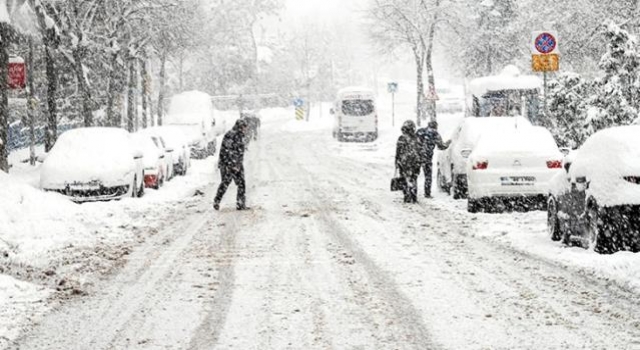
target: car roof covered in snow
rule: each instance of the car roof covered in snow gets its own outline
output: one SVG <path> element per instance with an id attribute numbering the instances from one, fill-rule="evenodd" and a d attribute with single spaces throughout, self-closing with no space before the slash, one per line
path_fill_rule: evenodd
<path id="1" fill-rule="evenodd" d="M 529 120 L 520 116 L 515 117 L 472 117 L 464 118 L 461 123 L 461 127 L 463 128 L 463 135 L 459 135 L 466 142 L 475 144 L 483 133 L 495 130 L 511 129 L 528 127 L 532 126 Z"/>
<path id="2" fill-rule="evenodd" d="M 571 178 L 586 176 L 590 183 L 589 192 L 597 200 L 598 204 L 608 206 L 623 204 L 640 204 L 640 185 L 625 181 L 625 176 L 640 177 L 640 125 L 635 125 L 609 128 L 602 130 L 589 137 L 579 150 L 570 169 Z"/>
<path id="3" fill-rule="evenodd" d="M 560 152 L 554 139 L 550 132 L 546 128 L 538 126 L 520 128 L 509 130 L 492 130 L 483 134 L 474 150 L 474 154 L 488 155 L 498 153 L 529 153 L 555 155 L 560 159 Z"/>

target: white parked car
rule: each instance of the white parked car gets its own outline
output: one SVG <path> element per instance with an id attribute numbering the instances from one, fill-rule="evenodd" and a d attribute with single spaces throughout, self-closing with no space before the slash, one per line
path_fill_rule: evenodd
<path id="1" fill-rule="evenodd" d="M 564 166 L 567 171 L 560 174 L 554 179 L 547 206 L 548 226 L 552 240 L 562 240 L 566 245 L 576 241 L 586 248 L 592 247 L 599 253 L 609 253 L 622 250 L 640 251 L 640 126 L 630 126 L 616 127 L 600 131 L 589 137 L 577 153 L 566 159 Z"/>
<path id="2" fill-rule="evenodd" d="M 174 150 L 168 147 L 162 137 L 157 135 L 150 135 L 151 138 L 156 146 L 161 149 L 164 155 L 165 173 L 165 181 L 168 181 L 172 179 L 174 175 L 173 160 L 173 154 Z"/>
<path id="3" fill-rule="evenodd" d="M 468 157 L 474 149 L 481 135 L 486 132 L 494 131 L 499 132 L 503 130 L 506 132 L 512 131 L 518 128 L 530 127 L 531 123 L 526 118 L 520 117 L 502 117 L 498 118 L 486 117 L 482 118 L 470 117 L 464 119 L 455 130 L 451 138 L 451 145 L 445 150 L 438 153 L 437 164 L 437 182 L 439 187 L 445 192 L 451 192 L 454 199 L 466 198 L 467 194 L 467 175 L 466 166 Z"/>
<path id="4" fill-rule="evenodd" d="M 41 178 L 40 185 L 43 190 L 57 192 L 65 195 L 77 202 L 98 201 L 140 196 L 144 195 L 144 183 L 143 154 L 135 145 L 129 133 L 122 129 L 114 128 L 92 127 L 71 130 L 61 134 L 54 147 L 46 157 L 41 168 Z"/>
<path id="5" fill-rule="evenodd" d="M 141 133 L 159 137 L 163 140 L 167 149 L 172 151 L 172 166 L 173 168 L 172 175 L 186 175 L 189 167 L 190 167 L 190 148 L 188 140 L 180 129 L 173 126 L 160 126 L 158 127 L 154 127 L 142 130 Z"/>
<path id="6" fill-rule="evenodd" d="M 564 155 L 560 152 L 554 139 L 549 131 L 542 127 L 530 127 L 514 129 L 510 132 L 487 133 L 482 136 L 467 162 L 468 186 L 468 211 L 473 213 L 484 210 L 495 199 L 518 199 L 533 200 L 544 205 L 551 187 L 551 180 L 558 174 L 563 172 L 562 166 Z"/>
<path id="7" fill-rule="evenodd" d="M 143 153 L 144 175 L 144 183 L 147 188 L 159 189 L 163 184 L 166 178 L 166 172 L 167 166 L 165 160 L 165 154 L 164 150 L 157 146 L 151 136 L 138 133 L 132 135 L 137 146 Z"/>

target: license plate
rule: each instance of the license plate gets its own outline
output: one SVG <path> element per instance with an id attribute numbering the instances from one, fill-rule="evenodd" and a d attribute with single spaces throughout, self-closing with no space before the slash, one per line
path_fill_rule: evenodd
<path id="1" fill-rule="evenodd" d="M 513 176 L 511 177 L 501 177 L 501 180 L 502 186 L 532 186 L 536 183 L 536 179 L 535 177 L 525 176 Z"/>

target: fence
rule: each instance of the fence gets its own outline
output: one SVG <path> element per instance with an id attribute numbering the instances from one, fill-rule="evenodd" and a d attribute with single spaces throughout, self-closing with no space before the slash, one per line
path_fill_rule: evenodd
<path id="1" fill-rule="evenodd" d="M 24 148 L 29 147 L 30 143 L 30 138 L 29 127 L 24 124 L 19 120 L 10 124 L 8 132 L 8 143 L 7 147 L 9 152 Z M 82 126 L 82 123 L 76 122 L 66 122 L 58 124 L 57 129 L 58 135 L 59 135 L 66 131 Z M 45 126 L 41 125 L 34 128 L 36 145 L 44 144 L 45 132 Z"/>

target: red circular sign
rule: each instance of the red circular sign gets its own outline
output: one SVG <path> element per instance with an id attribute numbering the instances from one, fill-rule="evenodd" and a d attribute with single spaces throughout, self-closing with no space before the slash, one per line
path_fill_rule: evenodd
<path id="1" fill-rule="evenodd" d="M 537 51 L 543 54 L 548 54 L 554 51 L 557 45 L 556 39 L 551 33 L 544 32 L 537 36 L 535 40 L 535 47 Z"/>

